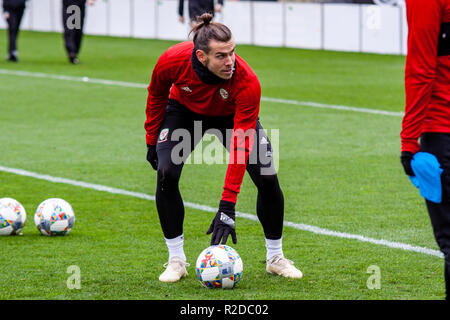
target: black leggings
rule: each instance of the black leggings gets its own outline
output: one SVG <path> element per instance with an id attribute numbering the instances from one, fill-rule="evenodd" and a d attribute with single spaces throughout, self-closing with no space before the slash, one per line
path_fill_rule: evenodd
<path id="1" fill-rule="evenodd" d="M 66 51 L 69 56 L 77 56 L 81 48 L 85 16 L 85 4 L 86 0 L 63 0 L 62 12 L 63 24 L 64 31 L 63 35 Z M 78 6 L 79 10 L 74 11 L 70 9 L 68 13 L 67 11 L 69 7 L 74 6 Z M 75 21 L 79 21 L 80 24 L 76 26 L 74 25 Z M 75 19 L 75 15 L 79 13 L 80 16 Z"/>
<path id="2" fill-rule="evenodd" d="M 8 11 L 9 14 L 9 18 L 7 19 L 8 27 L 9 49 L 9 54 L 14 54 L 17 50 L 17 39 L 19 32 L 19 30 L 24 11 L 25 7 L 21 6 L 22 7 L 15 8 Z"/>
<path id="3" fill-rule="evenodd" d="M 443 170 L 441 177 L 443 193 L 442 196 L 442 203 L 438 204 L 425 200 L 436 240 L 445 258 L 444 269 L 446 288 L 446 299 L 450 300 L 450 134 L 438 133 L 424 133 L 421 138 L 421 151 L 430 153 L 436 156 Z"/>
<path id="4" fill-rule="evenodd" d="M 233 117 L 206 117 L 193 113 L 185 107 L 169 103 L 164 121 L 161 127 L 161 133 L 157 145 L 158 164 L 157 177 L 156 203 L 164 238 L 171 239 L 183 234 L 184 208 L 183 201 L 179 189 L 179 182 L 184 162 L 207 130 L 217 129 L 225 136 L 225 129 L 233 129 Z M 256 210 L 259 219 L 262 225 L 265 237 L 273 240 L 281 238 L 282 234 L 284 214 L 284 199 L 273 164 L 270 142 L 258 120 L 254 139 L 255 143 L 246 169 L 258 190 Z M 190 133 L 191 141 L 191 148 L 185 152 L 180 153 L 182 161 L 173 161 L 172 152 L 179 141 L 172 141 L 173 130 L 181 128 Z M 201 121 L 202 131 L 198 137 L 194 137 L 194 121 Z M 222 142 L 226 147 L 225 138 Z"/>

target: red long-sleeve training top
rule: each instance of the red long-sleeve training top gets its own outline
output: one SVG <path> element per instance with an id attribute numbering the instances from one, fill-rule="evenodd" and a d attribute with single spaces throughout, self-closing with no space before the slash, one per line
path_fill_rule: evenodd
<path id="1" fill-rule="evenodd" d="M 406 103 L 401 135 L 401 150 L 415 153 L 420 150 L 418 139 L 423 132 L 433 132 L 450 133 L 450 0 L 406 0 L 407 19 L 409 31 L 408 36 L 408 52 L 406 60 L 405 77 Z"/>
<path id="2" fill-rule="evenodd" d="M 165 114 L 168 98 L 174 99 L 195 113 L 208 116 L 225 116 L 234 114 L 234 126 L 231 144 L 230 161 L 228 166 L 221 199 L 235 203 L 241 186 L 249 154 L 253 145 L 253 136 L 248 133 L 255 129 L 259 111 L 261 88 L 257 77 L 250 67 L 243 59 L 236 55 L 235 71 L 231 79 L 222 81 L 217 84 L 208 84 L 201 81 L 191 65 L 191 57 L 194 47 L 192 41 L 185 41 L 170 48 L 161 55 L 153 71 L 151 80 L 148 90 L 148 96 L 146 110 L 147 119 L 145 123 L 146 135 L 146 142 L 150 145 L 156 145 L 158 136 Z"/>

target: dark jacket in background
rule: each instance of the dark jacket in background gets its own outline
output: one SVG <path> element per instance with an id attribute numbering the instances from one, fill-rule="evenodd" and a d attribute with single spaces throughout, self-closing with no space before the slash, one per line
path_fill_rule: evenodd
<path id="1" fill-rule="evenodd" d="M 214 0 L 189 0 L 188 2 L 189 16 L 191 20 L 194 20 L 197 16 L 201 16 L 202 14 L 206 12 L 210 13 L 214 16 Z M 183 0 L 179 0 L 179 15 L 182 16 L 184 15 L 184 2 Z M 223 5 L 223 0 L 218 0 L 219 4 Z"/>
<path id="2" fill-rule="evenodd" d="M 80 5 L 85 5 L 85 4 L 87 0 L 63 0 L 63 4 L 66 5 L 77 5 L 82 6 Z"/>
<path id="3" fill-rule="evenodd" d="M 14 9 L 20 8 L 21 7 L 25 7 L 26 0 L 3 0 L 3 9 L 4 11 L 8 11 Z"/>

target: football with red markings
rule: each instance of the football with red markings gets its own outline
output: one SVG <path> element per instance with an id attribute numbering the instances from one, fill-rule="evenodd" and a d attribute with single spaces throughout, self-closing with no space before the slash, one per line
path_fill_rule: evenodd
<path id="1" fill-rule="evenodd" d="M 196 263 L 196 273 L 199 280 L 205 288 L 218 288 L 229 289 L 234 288 L 237 283 L 241 280 L 243 273 L 243 262 L 236 250 L 229 246 L 225 245 L 218 245 L 214 246 L 211 246 L 202 251 L 198 257 Z"/>
<path id="2" fill-rule="evenodd" d="M 26 212 L 23 206 L 16 200 L 12 198 L 0 198 L 0 235 L 15 235 L 20 234 L 25 224 L 26 218 Z"/>
<path id="3" fill-rule="evenodd" d="M 38 229 L 42 234 L 47 236 L 66 235 L 70 232 L 74 225 L 75 221 L 75 214 L 70 204 L 65 200 L 57 198 L 51 198 L 42 202 L 37 208 L 34 218 L 35 223 Z"/>

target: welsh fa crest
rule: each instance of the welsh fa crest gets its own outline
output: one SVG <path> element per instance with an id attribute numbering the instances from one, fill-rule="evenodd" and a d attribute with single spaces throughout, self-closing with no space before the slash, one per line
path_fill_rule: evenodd
<path id="1" fill-rule="evenodd" d="M 221 96 L 224 100 L 228 99 L 229 95 L 229 94 L 225 89 L 221 88 L 219 91 L 219 92 Z"/>
<path id="2" fill-rule="evenodd" d="M 169 130 L 170 129 L 166 128 L 162 130 L 161 130 L 158 141 L 158 143 L 162 142 L 167 141 L 168 137 Z"/>

